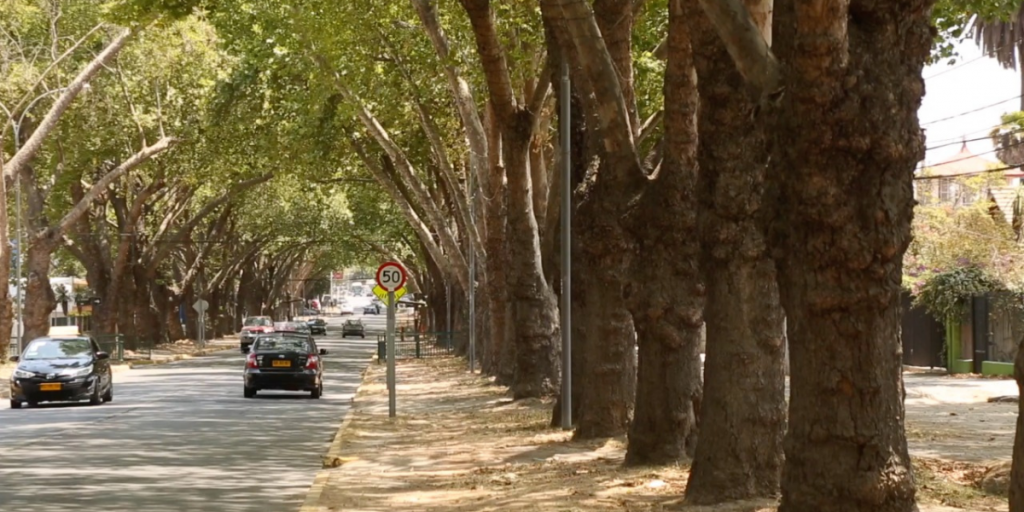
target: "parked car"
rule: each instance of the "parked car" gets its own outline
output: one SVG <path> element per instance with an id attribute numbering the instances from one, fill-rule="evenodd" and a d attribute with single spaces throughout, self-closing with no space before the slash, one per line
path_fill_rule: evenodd
<path id="1" fill-rule="evenodd" d="M 357 335 L 365 339 L 365 328 L 363 323 L 357 319 L 351 319 L 344 322 L 342 336 L 345 338 L 350 335 Z"/>
<path id="2" fill-rule="evenodd" d="M 318 334 L 327 335 L 326 325 L 326 321 L 321 318 L 315 318 L 307 321 L 311 334 L 315 335 Z"/>
<path id="3" fill-rule="evenodd" d="M 251 345 L 259 335 L 269 333 L 274 331 L 274 325 L 272 319 L 267 316 L 257 316 L 253 317 L 248 317 L 243 320 L 242 330 L 239 337 L 240 341 L 240 349 L 242 353 L 247 353 Z"/>
<path id="4" fill-rule="evenodd" d="M 247 356 L 243 374 L 244 382 L 243 397 L 254 398 L 260 390 L 308 391 L 312 399 L 319 399 L 323 393 L 323 356 L 327 354 L 327 350 L 318 348 L 312 339 L 287 333 L 276 333 L 262 336 L 256 340 Z"/>
<path id="5" fill-rule="evenodd" d="M 11 361 L 18 363 L 10 379 L 10 409 L 19 409 L 23 403 L 33 407 L 41 402 L 72 401 L 88 400 L 92 406 L 113 400 L 113 386 L 109 355 L 101 350 L 95 340 L 86 336 L 48 337 L 38 338 L 29 343 L 20 356 L 11 357 Z"/>
<path id="6" fill-rule="evenodd" d="M 354 310 L 351 304 L 347 302 L 344 302 L 340 305 L 339 312 L 340 315 L 350 315 L 354 314 Z"/>
<path id="7" fill-rule="evenodd" d="M 378 302 L 372 302 L 363 308 L 363 315 L 375 315 L 380 314 L 381 308 L 381 304 Z"/>

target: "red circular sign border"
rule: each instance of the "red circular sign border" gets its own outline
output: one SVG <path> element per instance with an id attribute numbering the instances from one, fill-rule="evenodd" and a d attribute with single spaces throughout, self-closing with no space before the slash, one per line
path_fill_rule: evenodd
<path id="1" fill-rule="evenodd" d="M 401 284 L 392 291 L 396 291 L 402 289 L 405 285 L 407 281 L 407 271 L 400 263 L 391 261 L 381 264 L 378 268 L 375 277 L 377 285 L 386 290 L 382 285 L 380 277 L 382 269 L 393 265 L 399 268 L 401 276 Z"/>

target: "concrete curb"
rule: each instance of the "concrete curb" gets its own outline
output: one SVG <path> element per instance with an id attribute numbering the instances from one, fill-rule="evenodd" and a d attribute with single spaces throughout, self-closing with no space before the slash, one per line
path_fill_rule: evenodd
<path id="1" fill-rule="evenodd" d="M 333 460 L 340 456 L 343 440 L 343 435 L 354 418 L 355 401 L 371 367 L 369 363 L 360 374 L 360 382 L 351 399 L 351 405 L 337 431 L 326 453 L 323 457 L 324 460 Z M 318 512 L 320 499 L 329 479 L 331 468 L 324 468 L 318 472 L 298 512 Z"/>
<path id="2" fill-rule="evenodd" d="M 203 349 L 191 354 L 176 354 L 166 359 L 157 361 L 155 360 L 147 360 L 131 361 L 119 366 L 126 366 L 126 369 L 132 369 L 136 367 L 150 367 L 178 361 L 186 360 L 228 350 L 232 347 L 216 347 Z"/>

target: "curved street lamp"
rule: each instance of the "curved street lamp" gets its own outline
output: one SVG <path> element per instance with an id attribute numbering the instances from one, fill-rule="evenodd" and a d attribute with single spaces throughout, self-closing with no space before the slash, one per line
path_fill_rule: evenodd
<path id="1" fill-rule="evenodd" d="M 22 279 L 22 261 L 23 257 L 22 236 L 22 216 L 20 173 L 15 176 L 16 206 L 16 245 L 18 252 L 18 257 L 16 261 L 16 298 L 17 332 L 15 349 L 19 354 L 22 348 L 23 324 Z M 32 100 L 24 109 L 16 122 L 11 111 L 0 102 L 0 106 L 7 115 L 7 120 L 11 125 L 13 132 L 14 154 L 19 151 L 20 141 L 20 130 L 25 117 L 38 101 L 54 94 L 63 92 L 68 88 L 59 88 L 44 92 Z M 86 83 L 82 90 L 87 90 L 91 87 Z"/>

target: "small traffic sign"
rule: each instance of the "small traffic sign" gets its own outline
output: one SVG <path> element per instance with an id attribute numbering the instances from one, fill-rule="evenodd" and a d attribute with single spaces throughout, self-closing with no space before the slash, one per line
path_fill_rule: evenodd
<path id="1" fill-rule="evenodd" d="M 388 298 L 388 291 L 383 289 L 379 286 L 375 286 L 372 291 L 377 298 L 386 306 L 390 305 Z M 395 291 L 394 292 L 395 300 L 397 301 L 407 293 L 407 289 L 403 287 Z"/>
<path id="2" fill-rule="evenodd" d="M 202 299 L 198 299 L 193 305 L 193 309 L 198 313 L 203 314 L 207 310 L 208 306 L 208 302 Z"/>
<path id="3" fill-rule="evenodd" d="M 376 281 L 379 286 L 386 291 L 396 291 L 403 288 L 407 279 L 406 271 L 403 266 L 395 262 L 388 262 L 381 265 L 378 269 L 376 275 Z"/>

